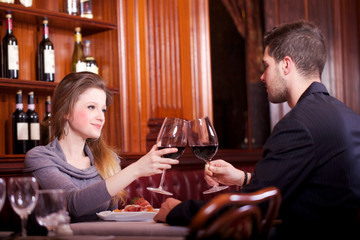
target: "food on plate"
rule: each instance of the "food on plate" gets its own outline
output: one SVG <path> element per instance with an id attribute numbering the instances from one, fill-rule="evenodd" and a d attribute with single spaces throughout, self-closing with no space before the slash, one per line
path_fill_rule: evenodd
<path id="1" fill-rule="evenodd" d="M 156 211 L 151 205 L 148 201 L 143 198 L 139 197 L 140 198 L 136 198 L 131 201 L 131 204 L 127 205 L 122 209 L 115 209 L 114 212 L 154 212 Z"/>

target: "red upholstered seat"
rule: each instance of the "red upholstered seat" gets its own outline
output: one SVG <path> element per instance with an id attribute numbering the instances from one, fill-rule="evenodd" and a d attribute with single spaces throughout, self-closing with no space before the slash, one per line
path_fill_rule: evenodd
<path id="1" fill-rule="evenodd" d="M 170 170 L 166 171 L 165 179 L 163 187 L 164 189 L 173 193 L 173 197 L 182 201 L 190 199 L 205 200 L 209 200 L 220 193 L 208 194 L 202 194 L 203 191 L 209 188 L 209 187 L 204 179 L 204 174 L 203 169 L 200 170 L 188 170 L 184 171 L 174 170 Z M 146 189 L 148 187 L 158 187 L 160 182 L 161 174 L 148 177 L 143 177 L 136 180 L 126 188 L 128 195 L 128 202 L 137 197 L 143 197 L 150 202 L 153 207 L 158 208 L 160 207 L 162 202 L 169 196 L 151 192 Z M 239 190 L 235 186 L 219 193 L 228 192 L 234 190 Z M 124 206 L 119 206 L 120 209 Z"/>

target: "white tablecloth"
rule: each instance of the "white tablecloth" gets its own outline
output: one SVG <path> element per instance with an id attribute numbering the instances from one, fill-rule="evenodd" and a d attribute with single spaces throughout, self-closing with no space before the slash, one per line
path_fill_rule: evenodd
<path id="1" fill-rule="evenodd" d="M 86 222 L 74 223 L 70 225 L 74 235 L 83 235 L 118 236 L 146 236 L 181 237 L 181 238 L 186 236 L 188 232 L 188 228 L 184 227 L 176 226 L 170 226 L 166 224 L 162 223 L 148 222 L 127 222 L 105 221 L 99 221 L 97 222 Z"/>

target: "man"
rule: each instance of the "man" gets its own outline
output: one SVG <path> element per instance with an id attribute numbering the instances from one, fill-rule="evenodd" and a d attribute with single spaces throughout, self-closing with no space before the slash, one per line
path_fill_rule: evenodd
<path id="1" fill-rule="evenodd" d="M 265 70 L 261 78 L 266 86 L 269 100 L 274 103 L 287 102 L 292 110 L 278 122 L 264 147 L 263 159 L 256 165 L 254 174 L 250 174 L 235 168 L 230 164 L 222 160 L 213 161 L 208 169 L 205 169 L 205 179 L 209 184 L 246 185 L 242 188 L 242 192 L 251 192 L 267 186 L 275 186 L 279 188 L 282 194 L 282 202 L 279 214 L 282 223 L 276 228 L 275 239 L 348 239 L 352 237 L 360 240 L 360 235 L 354 237 L 360 204 L 360 116 L 351 110 L 342 103 L 329 95 L 325 87 L 321 82 L 321 76 L 326 60 L 326 51 L 325 40 L 319 29 L 311 23 L 301 21 L 282 25 L 265 34 L 264 40 L 265 48 L 263 59 Z M 171 198 L 164 202 L 155 220 L 164 221 L 174 225 L 187 225 L 203 203 L 192 200 L 181 203 L 177 200 Z"/>

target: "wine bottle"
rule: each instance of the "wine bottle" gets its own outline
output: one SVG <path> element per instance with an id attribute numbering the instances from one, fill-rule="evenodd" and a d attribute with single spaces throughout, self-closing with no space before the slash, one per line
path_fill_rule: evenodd
<path id="1" fill-rule="evenodd" d="M 38 77 L 40 81 L 43 81 L 54 82 L 55 74 L 55 54 L 53 44 L 50 40 L 49 37 L 49 29 L 48 22 L 47 18 L 44 18 L 43 23 L 43 38 L 39 45 L 38 52 Z"/>
<path id="2" fill-rule="evenodd" d="M 86 66 L 85 59 L 83 51 L 83 48 L 81 40 L 82 40 L 81 29 L 80 27 L 76 27 L 75 30 L 75 41 L 73 54 L 72 58 L 71 69 L 72 72 L 79 72 L 86 71 Z"/>
<path id="3" fill-rule="evenodd" d="M 92 57 L 91 50 L 91 41 L 87 40 L 85 41 L 84 42 L 84 52 L 86 67 L 86 71 L 92 72 L 98 74 L 98 67 L 97 62 L 93 56 Z"/>
<path id="4" fill-rule="evenodd" d="M 51 97 L 49 96 L 46 97 L 45 106 L 45 115 L 40 125 L 40 135 L 41 133 L 40 140 L 40 145 L 47 145 L 49 142 L 51 134 L 50 117 L 51 119 Z"/>
<path id="5" fill-rule="evenodd" d="M 34 147 L 39 145 L 40 137 L 40 129 L 39 118 L 38 114 L 35 110 L 34 97 L 34 92 L 32 91 L 28 93 L 28 102 L 27 111 L 28 123 L 29 135 L 28 150 L 29 150 Z"/>
<path id="6" fill-rule="evenodd" d="M 19 52 L 17 40 L 15 36 L 13 35 L 12 16 L 10 12 L 7 12 L 6 16 L 6 34 L 2 40 L 2 76 L 6 78 L 18 79 L 19 65 Z"/>
<path id="7" fill-rule="evenodd" d="M 27 150 L 28 136 L 28 128 L 27 115 L 23 110 L 23 102 L 22 91 L 18 90 L 16 94 L 16 109 L 14 113 L 12 115 L 12 133 L 13 143 L 13 154 L 25 154 Z"/>

